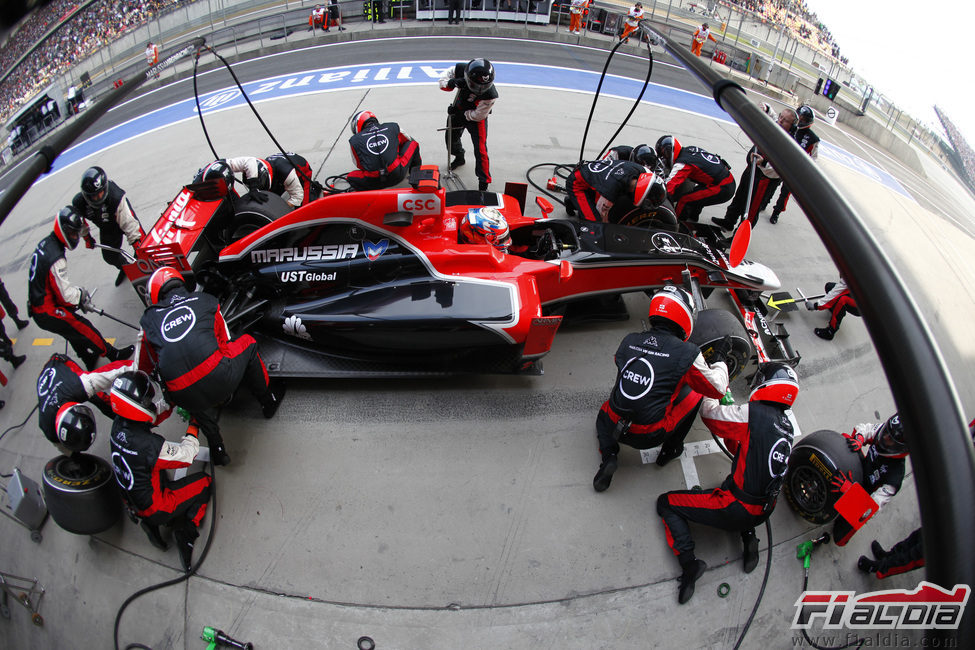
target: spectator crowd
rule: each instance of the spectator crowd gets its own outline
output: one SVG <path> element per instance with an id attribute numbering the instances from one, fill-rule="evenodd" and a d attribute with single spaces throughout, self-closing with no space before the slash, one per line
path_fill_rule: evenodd
<path id="1" fill-rule="evenodd" d="M 840 46 L 833 42 L 833 36 L 827 27 L 818 18 L 816 14 L 809 11 L 804 0 L 721 0 L 725 4 L 730 5 L 753 12 L 762 23 L 766 23 L 785 26 L 794 36 L 809 46 L 840 60 L 845 66 L 849 61 L 840 55 Z"/>
<path id="2" fill-rule="evenodd" d="M 967 181 L 970 187 L 975 187 L 975 153 L 959 130 L 943 111 L 935 105 L 934 110 L 942 125 L 948 137 L 950 143 L 959 158 L 967 176 Z"/>
<path id="3" fill-rule="evenodd" d="M 0 72 L 7 75 L 0 85 L 0 121 L 4 121 L 27 101 L 72 65 L 81 61 L 128 31 L 144 24 L 171 9 L 195 0 L 100 0 L 88 3 L 83 0 L 54 0 L 26 18 L 11 32 L 0 46 Z M 63 23 L 60 28 L 15 69 L 9 69 L 49 32 Z"/>

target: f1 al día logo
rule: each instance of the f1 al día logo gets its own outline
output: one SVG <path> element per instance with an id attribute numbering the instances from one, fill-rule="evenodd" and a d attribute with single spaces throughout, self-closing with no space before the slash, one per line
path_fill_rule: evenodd
<path id="1" fill-rule="evenodd" d="M 970 591 L 969 585 L 955 585 L 950 591 L 923 580 L 915 590 L 891 590 L 870 592 L 859 595 L 852 591 L 804 591 L 795 603 L 797 611 L 792 624 L 792 629 L 808 629 L 821 623 L 823 629 L 957 629 L 962 618 Z"/>

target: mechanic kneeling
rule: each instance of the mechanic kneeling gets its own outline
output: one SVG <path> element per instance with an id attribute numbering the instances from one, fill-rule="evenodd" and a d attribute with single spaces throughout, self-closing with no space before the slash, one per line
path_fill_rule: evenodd
<path id="1" fill-rule="evenodd" d="M 191 566 L 194 543 L 198 535 L 198 528 L 205 515 L 210 495 L 212 477 L 202 472 L 190 474 L 179 480 L 170 480 L 164 470 L 191 466 L 199 451 L 198 427 L 195 421 L 190 423 L 180 443 L 173 443 L 151 430 L 160 415 L 156 401 L 159 389 L 143 371 L 130 371 L 118 376 L 111 387 L 111 403 L 116 415 L 111 434 L 112 465 L 124 498 L 140 521 L 140 525 L 153 545 L 162 550 L 168 548 L 158 527 L 164 525 L 172 527 L 183 569 L 188 571 Z"/>
<path id="2" fill-rule="evenodd" d="M 151 304 L 140 319 L 138 369 L 150 371 L 156 366 L 165 385 L 171 401 L 187 410 L 200 425 L 210 445 L 214 465 L 227 465 L 230 461 L 220 433 L 217 418 L 211 411 L 229 402 L 240 384 L 245 383 L 252 394 L 261 403 L 265 418 L 272 418 L 286 393 L 282 380 L 270 381 L 255 339 L 247 333 L 232 340 L 216 297 L 204 292 L 191 292 L 186 286 L 182 275 L 174 267 L 161 267 L 151 275 L 147 285 Z"/>
<path id="3" fill-rule="evenodd" d="M 628 334 L 620 344 L 614 358 L 619 371 L 610 396 L 597 415 L 596 430 L 602 462 L 593 480 L 593 488 L 599 493 L 607 489 L 618 466 L 620 442 L 641 450 L 662 446 L 656 462 L 660 467 L 682 454 L 684 441 L 698 411 L 703 396 L 723 398 L 728 386 L 727 372 L 723 361 L 710 367 L 696 345 L 688 342 L 693 326 L 694 302 L 688 291 L 668 285 L 651 298 L 649 314 L 650 330 Z M 715 345 L 715 354 L 722 360 L 730 350 L 730 339 Z"/>
<path id="4" fill-rule="evenodd" d="M 597 221 L 608 222 L 610 213 L 615 203 L 628 200 L 632 196 L 633 205 L 648 209 L 658 207 L 666 197 L 666 188 L 655 174 L 649 173 L 643 165 L 627 160 L 605 160 L 581 162 L 566 180 L 565 188 L 568 195 L 566 199 L 566 212 L 573 217 L 577 209 L 581 218 L 588 221 Z"/>
<path id="5" fill-rule="evenodd" d="M 692 521 L 730 531 L 740 531 L 744 549 L 743 566 L 746 573 L 753 571 L 758 563 L 758 540 L 754 529 L 771 515 L 791 454 L 794 429 L 786 411 L 793 404 L 798 392 L 798 379 L 791 367 L 780 362 L 767 362 L 760 365 L 754 379 L 748 405 L 722 405 L 714 398 L 706 397 L 701 406 L 702 420 L 712 433 L 727 441 L 734 454 L 731 472 L 720 487 L 707 492 L 699 489 L 674 491 L 661 494 L 657 502 L 657 512 L 662 517 L 668 542 L 682 567 L 678 601 L 683 605 L 693 596 L 695 583 L 706 567 L 705 562 L 696 558 L 688 521 Z M 726 364 L 720 363 L 714 367 L 727 383 Z"/>
<path id="6" fill-rule="evenodd" d="M 391 187 L 402 181 L 406 176 L 409 170 L 422 164 L 418 143 L 400 129 L 399 125 L 391 122 L 380 123 L 375 114 L 369 111 L 361 111 L 352 117 L 351 129 L 353 134 L 349 141 L 352 157 L 357 169 L 348 173 L 346 177 L 353 190 L 371 190 Z"/>

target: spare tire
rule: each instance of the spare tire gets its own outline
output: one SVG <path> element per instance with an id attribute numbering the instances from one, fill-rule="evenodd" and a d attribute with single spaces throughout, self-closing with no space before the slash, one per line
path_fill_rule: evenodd
<path id="1" fill-rule="evenodd" d="M 691 335 L 689 340 L 700 348 L 706 360 L 710 362 L 711 345 L 727 336 L 731 337 L 732 348 L 727 359 L 729 379 L 733 380 L 740 374 L 750 359 L 753 353 L 751 341 L 742 323 L 730 312 L 718 309 L 706 309 L 698 312 Z"/>
<path id="2" fill-rule="evenodd" d="M 835 503 L 839 495 L 831 490 L 830 482 L 837 473 L 852 473 L 853 482 L 862 482 L 863 472 L 860 453 L 850 450 L 843 435 L 831 430 L 819 430 L 801 438 L 793 448 L 789 461 L 783 488 L 787 500 L 800 516 L 812 523 L 819 525 L 827 523 L 836 517 Z"/>
<path id="3" fill-rule="evenodd" d="M 63 529 L 76 534 L 89 535 L 105 531 L 117 522 L 121 514 L 121 502 L 111 466 L 105 460 L 89 454 L 77 453 L 70 456 L 59 456 L 48 461 L 43 471 L 43 490 L 48 510 L 52 518 Z"/>

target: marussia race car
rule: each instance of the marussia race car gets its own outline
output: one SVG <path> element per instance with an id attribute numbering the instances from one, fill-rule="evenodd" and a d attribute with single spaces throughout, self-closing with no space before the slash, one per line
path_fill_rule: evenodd
<path id="1" fill-rule="evenodd" d="M 185 186 L 160 217 L 124 270 L 144 300 L 147 277 L 162 264 L 175 266 L 200 289 L 218 296 L 225 317 L 236 334 L 245 330 L 257 337 L 270 372 L 280 376 L 394 376 L 472 372 L 541 372 L 540 359 L 548 352 L 568 306 L 633 291 L 652 290 L 671 283 L 687 285 L 703 308 L 703 296 L 715 288 L 729 289 L 740 316 L 716 308 L 699 312 L 693 342 L 704 345 L 731 335 L 733 376 L 754 356 L 797 360 L 781 327 L 774 335 L 763 317 L 758 293 L 780 287 L 776 274 L 761 264 L 743 261 L 732 268 L 724 251 L 686 234 L 549 217 L 553 207 L 543 198 L 536 199 L 543 215 L 534 217 L 524 215 L 525 184 L 507 184 L 506 193 L 443 190 L 436 166 L 415 170 L 408 188 L 327 195 L 293 211 L 278 196 L 262 193 L 262 202 L 238 196 L 220 179 Z"/>

